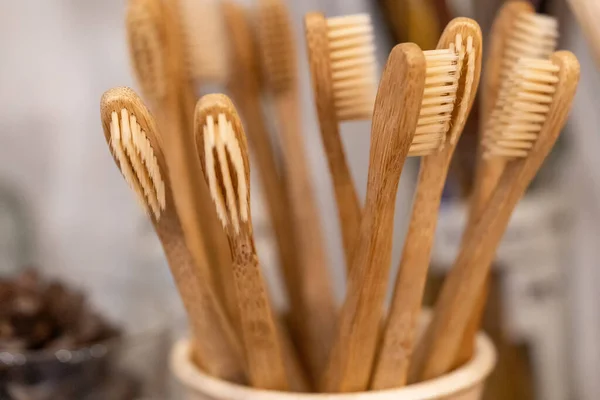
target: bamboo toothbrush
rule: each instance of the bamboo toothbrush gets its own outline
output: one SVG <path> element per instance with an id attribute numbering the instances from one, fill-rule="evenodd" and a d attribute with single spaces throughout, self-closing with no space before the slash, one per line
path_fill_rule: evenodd
<path id="1" fill-rule="evenodd" d="M 229 72 L 229 59 L 227 55 L 227 44 L 219 0 L 166 0 L 173 16 L 171 29 L 177 34 L 178 40 L 173 45 L 177 48 L 180 62 L 178 79 L 180 83 L 178 93 L 181 104 L 180 111 L 184 120 L 187 156 L 196 159 L 193 144 L 194 114 L 198 89 L 212 84 L 221 85 L 226 83 Z M 229 313 L 236 327 L 239 319 L 233 286 L 231 284 L 230 268 L 220 268 L 231 262 L 227 240 L 215 213 L 204 181 L 198 178 L 201 173 L 195 168 L 193 174 L 200 182 L 196 183 L 201 190 L 197 196 L 200 208 L 205 211 L 202 222 L 205 231 L 211 232 L 206 238 L 217 281 Z M 217 52 L 206 51 L 207 48 L 218 48 Z"/>
<path id="2" fill-rule="evenodd" d="M 490 50 L 485 65 L 486 71 L 484 76 L 481 119 L 482 123 L 480 131 L 484 131 L 491 118 L 497 102 L 502 102 L 502 90 L 503 82 L 521 57 L 542 58 L 548 58 L 556 48 L 558 33 L 557 23 L 554 18 L 537 14 L 530 3 L 525 1 L 512 1 L 506 3 L 500 10 L 492 28 Z M 476 172 L 475 183 L 470 208 L 470 219 L 477 218 L 497 183 L 503 169 L 504 160 L 484 160 L 480 159 Z"/>
<path id="3" fill-rule="evenodd" d="M 476 94 L 481 67 L 482 42 L 480 29 L 475 21 L 465 18 L 456 18 L 446 27 L 437 46 L 438 50 L 425 51 L 427 70 L 426 85 L 417 130 L 408 155 L 422 155 L 419 178 L 413 202 L 413 208 L 396 281 L 390 310 L 384 330 L 372 378 L 371 388 L 377 390 L 401 387 L 407 383 L 410 360 L 418 327 L 423 295 L 441 198 L 453 154 Z"/>
<path id="4" fill-rule="evenodd" d="M 347 267 L 352 264 L 352 255 L 360 225 L 362 209 L 346 158 L 339 130 L 339 122 L 371 118 L 377 85 L 376 75 L 375 47 L 370 16 L 366 14 L 353 15 L 326 19 L 322 13 L 314 12 L 305 16 L 305 31 L 310 69 L 312 74 L 313 90 L 321 134 L 334 187 Z"/>
<path id="5" fill-rule="evenodd" d="M 233 277 L 241 322 L 242 334 L 244 341 L 250 382 L 254 387 L 275 390 L 287 390 L 289 385 L 287 379 L 273 311 L 271 307 L 255 248 L 250 208 L 250 174 L 246 139 L 241 122 L 231 101 L 224 95 L 214 94 L 201 97 L 196 109 L 195 126 L 195 137 L 198 154 L 202 162 L 203 171 L 219 218 L 228 237 L 233 263 Z"/>
<path id="6" fill-rule="evenodd" d="M 283 354 L 285 366 L 289 383 L 290 389 L 296 392 L 305 392 L 309 390 L 310 386 L 304 371 L 300 363 L 292 342 L 285 328 L 281 324 L 278 319 L 273 319 L 277 326 L 281 347 Z M 227 109 L 233 109 L 228 100 L 222 96 L 206 96 L 203 105 L 215 98 L 215 104 L 229 104 Z M 204 133 L 199 129 L 204 126 L 197 122 L 195 130 L 196 142 L 197 147 L 199 146 L 198 139 Z M 227 275 L 235 278 L 231 270 Z M 196 115 L 196 120 L 201 121 L 200 116 Z M 239 302 L 238 296 L 232 297 Z M 235 290 L 235 285 L 231 285 Z M 199 149 L 199 154 L 202 154 Z"/>
<path id="7" fill-rule="evenodd" d="M 230 1 L 203 0 L 199 1 L 180 0 L 172 2 L 177 5 L 180 17 L 179 19 L 187 61 L 187 77 L 182 95 L 188 99 L 187 109 L 193 109 L 196 105 L 189 106 L 189 99 L 195 99 L 195 90 L 198 86 L 215 85 L 228 86 L 243 115 L 252 148 L 257 154 L 257 162 L 266 192 L 267 201 L 275 227 L 283 266 L 292 271 L 296 271 L 293 238 L 289 231 L 290 225 L 287 219 L 286 199 L 278 177 L 275 159 L 268 132 L 265 127 L 259 103 L 258 70 L 255 44 L 252 39 L 253 35 L 242 7 Z M 279 324 L 278 328 L 291 390 L 298 392 L 308 391 L 308 383 L 286 329 Z M 215 264 L 220 274 L 226 294 L 227 304 L 236 326 L 240 324 L 231 268 L 225 268 L 226 263 L 222 261 Z M 222 243 L 219 239 L 215 247 L 219 247 L 218 253 L 222 259 L 230 260 L 229 245 L 225 242 L 227 254 L 223 255 Z M 295 283 L 293 275 L 289 282 Z"/>
<path id="8" fill-rule="evenodd" d="M 290 217 L 290 202 L 284 187 L 277 158 L 278 152 L 274 147 L 266 125 L 260 99 L 261 84 L 260 79 L 258 48 L 245 10 L 238 3 L 227 0 L 222 2 L 223 15 L 229 36 L 232 71 L 228 85 L 229 92 L 242 116 L 245 124 L 251 151 L 256 155 L 255 160 L 259 173 L 271 222 L 275 233 L 280 265 L 291 306 L 289 312 L 294 313 L 301 308 L 301 294 L 298 289 L 298 265 L 292 221 Z"/>
<path id="9" fill-rule="evenodd" d="M 464 333 L 487 275 L 497 247 L 506 229 L 512 212 L 553 146 L 567 118 L 579 78 L 579 63 L 572 53 L 562 51 L 554 53 L 550 60 L 521 59 L 513 71 L 512 84 L 503 114 L 499 121 L 500 126 L 487 144 L 484 157 L 504 158 L 507 164 L 498 184 L 474 228 L 467 235 L 452 269 L 446 279 L 436 306 L 433 319 L 416 353 L 415 369 L 410 374 L 419 381 L 437 377 L 449 371 L 452 367 L 461 344 Z"/>
<path id="10" fill-rule="evenodd" d="M 174 208 L 173 194 L 162 146 L 162 138 L 158 136 L 157 129 L 153 118 L 134 92 L 127 88 L 116 88 L 104 93 L 101 102 L 101 117 L 107 143 L 115 160 L 125 179 L 150 217 L 163 247 L 170 267 L 187 312 L 194 339 L 194 359 L 207 373 L 213 376 L 235 382 L 243 382 L 244 376 L 242 350 L 235 333 L 232 329 L 210 283 L 205 269 L 195 267 L 192 257 L 186 245 L 180 221 Z"/>
<path id="11" fill-rule="evenodd" d="M 227 86 L 231 95 L 242 115 L 250 144 L 250 151 L 254 152 L 271 222 L 275 233 L 279 256 L 279 261 L 291 306 L 289 312 L 293 316 L 301 307 L 301 294 L 298 290 L 298 265 L 293 227 L 289 213 L 290 205 L 278 170 L 277 152 L 271 140 L 270 134 L 266 126 L 260 100 L 260 76 L 257 44 L 245 10 L 238 4 L 228 0 L 223 0 L 221 6 L 226 28 L 229 35 L 229 43 L 231 71 Z M 278 324 L 291 389 L 296 392 L 305 392 L 310 389 L 310 385 L 288 333 L 287 328 Z M 296 315 L 299 321 L 300 316 Z"/>
<path id="12" fill-rule="evenodd" d="M 199 165 L 193 151 L 192 126 L 185 110 L 191 107 L 193 112 L 195 99 L 192 94 L 186 93 L 187 107 L 184 97 L 187 80 L 180 41 L 180 34 L 172 4 L 158 0 L 130 0 L 126 19 L 126 23 L 131 60 L 137 80 L 142 89 L 143 95 L 155 113 L 158 125 L 165 134 L 165 154 L 170 164 L 171 179 L 176 195 L 175 204 L 182 221 L 187 243 L 198 265 L 208 257 L 207 265 L 215 270 L 211 278 L 220 297 L 228 307 L 230 318 L 235 321 L 234 310 L 226 284 L 230 279 L 220 277 L 221 265 L 230 262 L 230 258 L 224 258 L 220 243 L 225 245 L 225 256 L 228 257 L 227 243 L 216 218 L 207 189 L 200 175 Z M 219 243 L 219 234 L 223 240 Z"/>
<path id="13" fill-rule="evenodd" d="M 371 143 L 366 202 L 352 266 L 350 272 L 346 298 L 338 322 L 338 330 L 321 388 L 327 392 L 355 392 L 367 390 L 385 298 L 391 254 L 396 193 L 402 169 L 416 130 L 426 79 L 425 57 L 417 45 L 409 43 L 395 46 L 390 54 L 381 79 L 375 102 L 371 133 Z"/>
<path id="14" fill-rule="evenodd" d="M 530 2 L 515 1 L 504 4 L 492 26 L 490 51 L 486 63 L 487 71 L 485 75 L 482 102 L 483 109 L 481 121 L 481 150 L 486 139 L 484 134 L 494 127 L 505 103 L 509 84 L 506 78 L 521 57 L 527 57 L 547 59 L 556 48 L 558 33 L 557 21 L 552 17 L 536 14 Z M 468 232 L 476 223 L 499 180 L 504 169 L 505 161 L 501 158 L 483 159 L 480 149 L 477 165 L 474 187 L 470 202 L 468 221 L 464 236 L 465 239 Z M 455 361 L 455 366 L 460 366 L 472 358 L 476 335 L 481 325 L 489 288 L 489 282 L 482 287 L 481 294 L 465 332 L 463 343 Z"/>
<path id="15" fill-rule="evenodd" d="M 315 381 L 321 376 L 333 338 L 335 328 L 336 312 L 328 269 L 323 236 L 321 232 L 318 208 L 313 190 L 300 127 L 298 79 L 294 39 L 291 30 L 291 22 L 285 4 L 280 0 L 259 0 L 257 25 L 264 79 L 272 98 L 277 120 L 285 163 L 285 178 L 291 206 L 290 212 L 296 236 L 299 260 L 296 285 L 301 301 L 298 312 L 291 321 L 293 330 L 299 338 L 300 351 L 306 355 L 311 375 Z"/>

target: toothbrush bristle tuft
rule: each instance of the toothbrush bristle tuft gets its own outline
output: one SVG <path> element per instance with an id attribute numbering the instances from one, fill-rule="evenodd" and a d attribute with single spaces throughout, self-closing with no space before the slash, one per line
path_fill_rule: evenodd
<path id="1" fill-rule="evenodd" d="M 520 12 L 515 18 L 510 35 L 507 39 L 503 56 L 503 62 L 502 75 L 506 76 L 510 74 L 516 63 L 521 57 L 534 58 L 548 58 L 556 49 L 558 37 L 558 22 L 554 17 L 527 12 Z"/>
<path id="2" fill-rule="evenodd" d="M 377 87 L 377 78 L 374 37 L 371 19 L 368 14 L 359 14 L 326 19 L 327 30 L 335 108 L 338 121 L 365 119 L 371 119 Z"/>
<path id="3" fill-rule="evenodd" d="M 249 221 L 249 207 L 247 173 L 242 151 L 236 135 L 234 125 L 224 113 L 214 113 L 217 115 L 207 115 L 203 127 L 204 163 L 203 167 L 211 195 L 216 207 L 217 213 L 224 227 L 232 226 L 237 234 L 239 232 L 241 223 Z"/>
<path id="4" fill-rule="evenodd" d="M 166 199 L 165 186 L 157 160 L 151 145 L 144 131 L 138 122 L 136 116 L 130 113 L 127 109 L 123 108 L 119 112 L 115 111 L 111 112 L 110 133 L 110 148 L 126 181 L 136 194 L 139 201 L 147 212 L 151 212 L 155 219 L 159 219 L 166 206 Z"/>
<path id="5" fill-rule="evenodd" d="M 409 152 L 409 156 L 421 156 L 431 154 L 443 148 L 449 130 L 457 92 L 462 60 L 464 56 L 464 49 L 452 47 L 448 49 L 425 51 L 426 67 L 426 76 L 425 87 L 416 131 Z M 458 44 L 462 47 L 462 40 Z"/>
<path id="6" fill-rule="evenodd" d="M 504 84 L 505 96 L 497 104 L 491 115 L 484 133 L 484 157 L 499 156 L 510 159 L 526 157 L 535 143 L 548 115 L 558 80 L 559 67 L 548 60 L 543 60 L 532 58 L 523 58 L 517 62 Z"/>

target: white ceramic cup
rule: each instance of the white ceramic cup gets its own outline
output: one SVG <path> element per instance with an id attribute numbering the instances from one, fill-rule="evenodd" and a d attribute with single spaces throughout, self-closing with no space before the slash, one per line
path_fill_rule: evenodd
<path id="1" fill-rule="evenodd" d="M 496 352 L 491 342 L 485 335 L 480 334 L 477 339 L 476 351 L 472 360 L 454 371 L 441 377 L 425 382 L 398 389 L 360 393 L 342 394 L 309 394 L 289 393 L 261 390 L 238 385 L 213 378 L 198 370 L 192 363 L 189 356 L 189 343 L 186 339 L 178 341 L 171 352 L 171 369 L 174 375 L 183 388 L 185 400 L 477 400 L 481 399 L 486 379 L 491 372 L 496 362 Z"/>

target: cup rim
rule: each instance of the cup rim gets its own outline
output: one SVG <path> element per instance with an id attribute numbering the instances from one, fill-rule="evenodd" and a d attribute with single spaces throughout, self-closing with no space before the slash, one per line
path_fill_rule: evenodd
<path id="1" fill-rule="evenodd" d="M 359 393 L 330 394 L 324 393 L 302 393 L 282 392 L 258 389 L 224 381 L 207 375 L 194 366 L 189 356 L 190 342 L 186 339 L 180 339 L 173 347 L 170 359 L 170 367 L 176 379 L 189 390 L 194 390 L 215 399 L 276 400 L 433 400 L 457 394 L 471 388 L 484 381 L 494 368 L 496 361 L 496 351 L 490 339 L 484 334 L 479 334 L 476 341 L 476 351 L 474 357 L 468 362 L 450 373 L 434 379 L 401 388 Z"/>

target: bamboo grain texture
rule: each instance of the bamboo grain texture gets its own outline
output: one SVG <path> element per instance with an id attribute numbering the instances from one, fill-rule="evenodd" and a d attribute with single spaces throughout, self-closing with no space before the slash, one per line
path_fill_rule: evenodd
<path id="1" fill-rule="evenodd" d="M 367 390 L 376 347 L 390 267 L 396 193 L 403 166 L 415 133 L 425 80 L 425 59 L 421 50 L 415 44 L 400 44 L 392 50 L 382 76 L 375 103 L 372 128 L 366 204 L 361 224 L 357 247 L 350 273 L 346 297 L 340 314 L 336 338 L 321 389 L 328 392 L 357 392 Z"/>
<path id="2" fill-rule="evenodd" d="M 436 306 L 433 320 L 417 350 L 425 354 L 417 359 L 422 361 L 417 365 L 414 373 L 419 381 L 430 379 L 442 375 L 450 370 L 461 345 L 464 332 L 480 294 L 498 245 L 506 229 L 512 212 L 557 139 L 569 113 L 579 78 L 579 63 L 572 53 L 561 51 L 554 54 L 551 58 L 552 62 L 560 67 L 556 89 L 548 115 L 540 133 L 527 158 L 519 159 L 509 162 L 494 193 L 475 227 L 467 234 L 466 241 L 469 245 L 462 248 L 444 284 Z"/>

